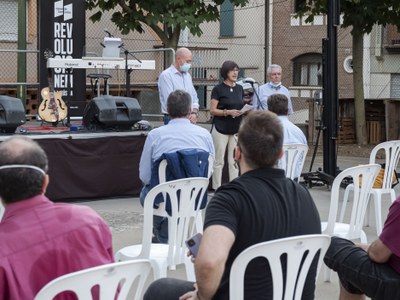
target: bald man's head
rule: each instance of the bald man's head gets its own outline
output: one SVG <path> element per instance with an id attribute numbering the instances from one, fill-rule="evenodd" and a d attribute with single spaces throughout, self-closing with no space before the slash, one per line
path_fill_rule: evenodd
<path id="1" fill-rule="evenodd" d="M 189 67 L 187 70 L 181 68 L 186 64 L 191 65 L 192 61 L 192 54 L 190 50 L 186 48 L 180 48 L 176 50 L 175 55 L 175 66 L 177 69 L 178 70 L 182 72 L 186 72 L 189 70 L 190 66 Z"/>
<path id="2" fill-rule="evenodd" d="M 8 139 L 0 144 L 0 196 L 5 203 L 9 203 L 33 197 L 43 192 L 43 184 L 48 167 L 48 159 L 43 149 L 34 141 L 26 137 L 19 136 L 15 136 Z"/>

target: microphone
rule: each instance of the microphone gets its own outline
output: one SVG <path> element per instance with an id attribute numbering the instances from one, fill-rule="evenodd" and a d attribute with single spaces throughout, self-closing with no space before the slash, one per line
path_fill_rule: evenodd
<path id="1" fill-rule="evenodd" d="M 113 37 L 113 35 L 106 29 L 104 29 L 104 32 L 108 34 L 108 37 Z"/>
<path id="2" fill-rule="evenodd" d="M 250 83 L 252 85 L 257 82 L 252 78 L 248 77 L 246 79 L 245 77 L 242 81 L 245 83 Z"/>

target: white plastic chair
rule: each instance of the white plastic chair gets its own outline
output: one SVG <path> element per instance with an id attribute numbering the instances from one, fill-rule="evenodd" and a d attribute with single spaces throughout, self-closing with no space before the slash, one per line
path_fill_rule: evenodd
<path id="1" fill-rule="evenodd" d="M 308 145 L 302 144 L 284 144 L 283 146 L 284 154 L 281 160 L 281 168 L 285 170 L 286 177 L 293 179 L 297 178 L 297 183 L 299 181 L 306 157 L 308 150 Z"/>
<path id="2" fill-rule="evenodd" d="M 382 230 L 382 195 L 389 194 L 392 203 L 396 199 L 396 195 L 394 190 L 392 187 L 392 177 L 395 170 L 399 162 L 400 156 L 400 140 L 394 141 L 389 141 L 381 143 L 374 147 L 372 151 L 371 151 L 369 163 L 371 164 L 375 163 L 377 151 L 384 150 L 385 154 L 385 170 L 383 180 L 382 188 L 372 188 L 371 192 L 373 196 L 374 202 L 376 223 L 376 227 L 377 235 L 379 236 Z M 367 210 L 366 221 L 366 225 L 369 225 L 370 205 L 369 205 Z"/>
<path id="3" fill-rule="evenodd" d="M 159 181 L 161 183 L 166 182 L 166 169 L 168 164 L 166 159 L 162 159 L 159 165 L 158 171 Z M 211 154 L 208 157 L 208 178 L 212 177 L 214 162 L 214 158 Z M 198 217 L 196 220 L 196 229 L 198 232 L 202 232 L 203 228 L 203 217 L 201 213 L 199 213 Z M 164 194 L 163 193 L 165 199 L 165 192 Z"/>
<path id="4" fill-rule="evenodd" d="M 158 185 L 149 191 L 144 202 L 144 219 L 142 241 L 141 245 L 135 245 L 124 247 L 117 252 L 115 258 L 118 262 L 132 259 L 145 258 L 150 259 L 153 267 L 155 279 L 167 277 L 167 268 L 174 270 L 175 266 L 184 263 L 186 270 L 187 279 L 195 281 L 194 269 L 193 264 L 186 255 L 188 251 L 184 242 L 197 232 L 194 224 L 200 212 L 200 202 L 196 206 L 196 199 L 202 199 L 207 189 L 209 182 L 208 178 L 198 177 L 194 177 L 165 182 Z M 153 215 L 168 217 L 168 244 L 152 244 Z M 153 209 L 153 204 L 158 194 L 164 194 L 169 196 L 171 204 L 171 216 L 165 210 L 165 200 L 158 209 Z"/>
<path id="5" fill-rule="evenodd" d="M 137 260 L 135 261 L 123 262 L 107 264 L 79 271 L 61 276 L 53 280 L 44 286 L 35 297 L 34 300 L 48 300 L 52 299 L 61 292 L 68 291 L 74 292 L 79 300 L 87 300 L 92 299 L 91 289 L 95 286 L 99 285 L 99 300 L 108 300 L 112 299 L 123 300 L 128 299 L 128 294 L 134 283 L 136 288 L 134 299 L 138 300 L 142 299 L 143 288 L 151 269 L 151 263 L 147 260 Z M 118 291 L 118 297 L 115 297 L 117 293 Z"/>
<path id="6" fill-rule="evenodd" d="M 0 199 L 0 223 L 1 221 L 2 220 L 5 209 Z"/>
<path id="7" fill-rule="evenodd" d="M 328 235 L 317 234 L 313 235 L 305 235 L 274 240 L 257 244 L 246 249 L 239 254 L 234 261 L 230 273 L 230 300 L 244 300 L 244 277 L 247 265 L 252 260 L 257 257 L 265 257 L 268 261 L 270 266 L 273 285 L 273 299 L 276 300 L 297 300 L 301 298 L 306 278 L 311 265 L 316 254 L 319 253 L 317 272 L 316 276 L 323 262 L 323 258 L 330 244 L 330 238 Z M 286 275 L 284 279 L 281 262 L 281 255 L 287 254 Z"/>
<path id="8" fill-rule="evenodd" d="M 397 166 L 399 161 L 400 155 L 400 140 L 392 141 L 384 142 L 375 146 L 371 152 L 370 157 L 369 164 L 375 164 L 376 156 L 380 150 L 384 150 L 385 154 L 385 168 L 384 175 L 382 183 L 382 188 L 374 188 L 372 187 L 370 192 L 373 197 L 375 210 L 376 228 L 377 236 L 379 236 L 382 230 L 382 211 L 381 209 L 382 195 L 389 194 L 392 202 L 396 199 L 395 191 L 392 187 L 392 177 Z M 365 221 L 365 225 L 370 226 L 370 207 L 371 203 L 369 201 L 367 208 L 366 216 Z M 349 185 L 346 189 L 345 194 L 343 200 L 346 204 L 349 193 L 353 191 L 354 189 L 353 185 Z M 345 205 L 343 205 L 340 220 L 343 220 Z"/>
<path id="9" fill-rule="evenodd" d="M 370 194 L 374 180 L 380 169 L 381 168 L 379 164 L 370 164 L 366 165 L 361 165 L 343 170 L 342 172 L 337 175 L 332 184 L 329 214 L 327 222 L 322 222 L 321 227 L 323 233 L 332 236 L 336 236 L 351 240 L 359 239 L 363 243 L 367 243 L 367 237 L 362 228 Z M 343 223 L 344 210 L 346 209 L 347 199 L 349 194 L 346 195 L 347 187 L 345 193 L 346 200 L 343 200 L 341 212 L 338 219 L 338 214 L 340 191 L 343 179 L 352 180 L 353 191 L 351 215 L 349 223 Z M 326 267 L 325 277 L 325 281 L 330 281 L 330 270 Z"/>

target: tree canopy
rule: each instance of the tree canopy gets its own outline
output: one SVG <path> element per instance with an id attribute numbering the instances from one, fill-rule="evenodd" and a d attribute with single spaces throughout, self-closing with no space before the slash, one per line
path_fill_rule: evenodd
<path id="1" fill-rule="evenodd" d="M 122 34 L 127 34 L 132 31 L 136 31 L 142 33 L 145 29 L 144 25 L 149 26 L 158 36 L 166 47 L 176 48 L 178 43 L 181 30 L 188 28 L 191 34 L 199 36 L 203 33 L 200 26 L 203 22 L 211 22 L 219 20 L 219 7 L 225 0 L 203 1 L 205 0 L 86 0 L 86 9 L 95 11 L 95 13 L 89 17 L 93 21 L 99 21 L 105 11 L 113 11 L 112 20 L 116 25 Z M 244 6 L 250 0 L 229 0 L 236 6 Z"/>
<path id="2" fill-rule="evenodd" d="M 355 126 L 357 139 L 358 144 L 367 144 L 367 137 L 365 111 L 365 105 L 363 79 L 363 36 L 370 33 L 375 25 L 384 25 L 390 24 L 397 25 L 400 29 L 400 1 L 396 0 L 340 0 L 340 12 L 343 17 L 342 24 L 342 28 L 351 27 L 353 55 L 353 82 L 354 88 L 355 118 L 356 122 Z M 312 22 L 315 15 L 327 14 L 327 10 L 328 0 L 305 0 L 301 5 L 297 16 L 304 16 L 306 22 Z"/>
<path id="3" fill-rule="evenodd" d="M 393 24 L 399 26 L 400 24 L 400 1 L 396 0 L 381 0 L 377 1 L 371 0 L 340 0 L 340 11 L 343 16 L 343 22 L 342 27 L 348 27 L 353 26 L 353 30 L 360 30 L 363 34 L 371 32 L 374 25 L 380 25 Z M 299 15 L 304 16 L 308 16 L 305 22 L 311 22 L 315 15 L 323 14 L 327 14 L 327 0 L 307 0 L 302 3 Z"/>

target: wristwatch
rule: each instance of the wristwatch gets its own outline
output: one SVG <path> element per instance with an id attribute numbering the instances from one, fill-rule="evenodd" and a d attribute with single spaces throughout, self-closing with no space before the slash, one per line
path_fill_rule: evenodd
<path id="1" fill-rule="evenodd" d="M 197 116 L 195 117 L 198 117 L 199 113 L 198 115 L 198 112 L 194 112 L 196 111 L 190 113 Z"/>

